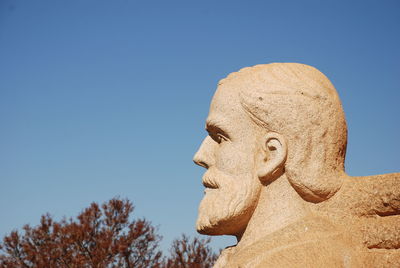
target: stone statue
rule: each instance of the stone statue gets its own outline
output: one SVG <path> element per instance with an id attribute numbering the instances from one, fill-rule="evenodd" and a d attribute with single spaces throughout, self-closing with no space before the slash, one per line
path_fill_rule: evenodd
<path id="1" fill-rule="evenodd" d="M 363 177 L 351 177 L 345 173 L 344 167 L 347 139 L 347 127 L 340 100 L 334 87 L 324 74 L 310 66 L 294 63 L 272 63 L 243 69 L 220 81 L 211 103 L 209 115 L 206 122 L 206 129 L 209 133 L 194 157 L 194 162 L 207 169 L 202 179 L 205 190 L 205 195 L 199 206 L 197 229 L 199 233 L 210 235 L 235 235 L 239 243 L 222 251 L 214 267 L 400 267 L 400 173 Z"/>

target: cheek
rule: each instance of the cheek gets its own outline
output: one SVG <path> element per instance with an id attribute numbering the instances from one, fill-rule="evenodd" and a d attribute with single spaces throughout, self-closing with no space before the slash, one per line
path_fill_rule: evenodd
<path id="1" fill-rule="evenodd" d="M 253 152 L 246 152 L 237 148 L 230 143 L 220 144 L 219 150 L 216 152 L 215 159 L 215 165 L 217 169 L 226 174 L 232 175 L 236 175 L 247 174 L 253 171 L 254 165 Z"/>

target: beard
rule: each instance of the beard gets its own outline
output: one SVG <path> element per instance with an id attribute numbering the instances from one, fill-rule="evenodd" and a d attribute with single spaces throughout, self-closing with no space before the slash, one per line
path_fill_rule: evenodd
<path id="1" fill-rule="evenodd" d="M 200 203 L 198 217 L 196 224 L 197 231 L 202 234 L 213 235 L 235 235 L 243 231 L 253 213 L 257 203 L 260 189 L 260 183 L 255 175 L 251 172 L 246 174 L 242 174 L 238 177 L 226 174 L 214 168 L 210 168 L 203 176 L 203 183 L 217 187 L 214 189 L 206 188 L 205 195 Z"/>

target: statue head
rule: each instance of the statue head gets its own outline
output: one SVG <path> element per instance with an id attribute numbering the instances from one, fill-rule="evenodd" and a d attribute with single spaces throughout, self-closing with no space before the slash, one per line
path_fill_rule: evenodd
<path id="1" fill-rule="evenodd" d="M 342 182 L 347 139 L 347 130 L 344 115 L 339 98 L 335 89 L 328 79 L 316 69 L 310 66 L 294 63 L 273 63 L 243 69 L 220 81 L 216 92 L 212 100 L 205 128 L 209 133 L 194 157 L 194 162 L 207 169 L 203 177 L 203 183 L 206 188 L 204 197 L 200 204 L 197 228 L 200 233 L 215 235 L 226 234 L 236 235 L 243 231 L 257 206 L 260 194 L 265 186 L 280 178 L 287 179 L 296 192 L 307 202 L 317 203 L 330 198 L 340 189 Z"/>

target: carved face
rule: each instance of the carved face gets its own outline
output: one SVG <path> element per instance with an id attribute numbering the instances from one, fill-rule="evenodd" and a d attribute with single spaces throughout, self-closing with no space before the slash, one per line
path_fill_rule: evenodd
<path id="1" fill-rule="evenodd" d="M 195 163 L 207 169 L 203 177 L 203 183 L 206 188 L 204 197 L 200 204 L 197 225 L 198 232 L 211 235 L 220 235 L 224 234 L 235 235 L 240 235 L 244 230 L 256 206 L 261 186 L 256 173 L 255 163 L 257 151 L 258 129 L 245 112 L 239 102 L 237 92 L 223 84 L 218 89 L 211 103 L 209 115 L 207 119 L 206 128 L 209 134 L 204 140 L 194 158 Z"/>

